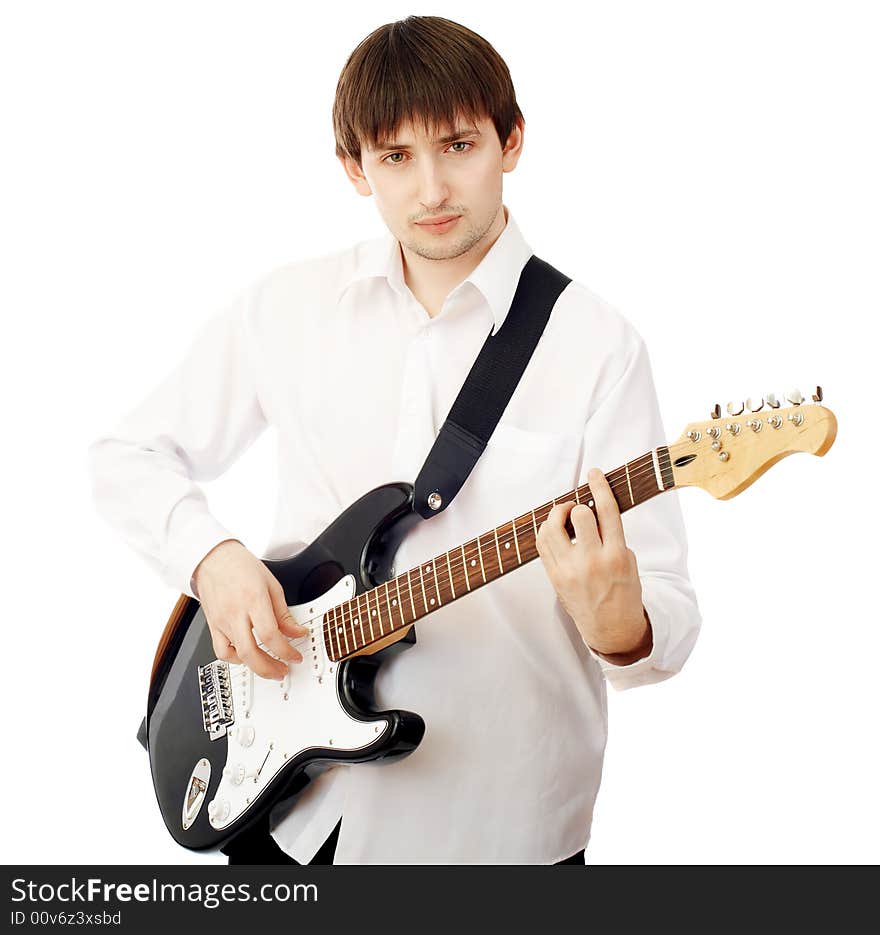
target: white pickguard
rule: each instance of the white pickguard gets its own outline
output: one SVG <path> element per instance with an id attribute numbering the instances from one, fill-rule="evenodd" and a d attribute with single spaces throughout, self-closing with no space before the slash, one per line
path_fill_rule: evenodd
<path id="1" fill-rule="evenodd" d="M 315 748 L 354 751 L 374 743 L 391 725 L 385 718 L 366 723 L 352 718 L 343 708 L 337 693 L 337 664 L 329 660 L 325 652 L 322 627 L 326 611 L 355 595 L 355 583 L 353 575 L 348 575 L 313 602 L 289 607 L 295 621 L 311 630 L 310 635 L 288 641 L 303 654 L 303 662 L 290 665 L 288 674 L 281 682 L 256 676 L 246 665 L 229 664 L 235 721 L 227 728 L 228 748 L 226 765 L 214 797 L 208 804 L 209 821 L 214 829 L 221 830 L 237 820 L 252 805 L 282 767 L 301 752 Z M 260 648 L 274 655 L 256 639 Z"/>

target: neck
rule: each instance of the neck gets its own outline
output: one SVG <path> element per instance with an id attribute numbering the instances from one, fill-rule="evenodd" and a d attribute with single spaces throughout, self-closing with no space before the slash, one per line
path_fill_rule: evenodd
<path id="1" fill-rule="evenodd" d="M 389 635 L 409 627 L 417 620 L 538 557 L 536 542 L 538 529 L 556 503 L 574 500 L 596 510 L 589 485 L 584 484 L 432 559 L 330 610 L 326 616 L 322 633 L 329 659 L 339 661 L 386 640 Z M 675 486 L 668 448 L 663 445 L 605 474 L 621 513 Z M 575 535 L 569 523 L 569 535 Z"/>

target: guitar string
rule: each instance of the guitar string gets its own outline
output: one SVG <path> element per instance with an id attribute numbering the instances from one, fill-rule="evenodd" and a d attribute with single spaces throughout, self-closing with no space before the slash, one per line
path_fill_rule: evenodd
<path id="1" fill-rule="evenodd" d="M 365 624 L 362 619 L 364 612 L 360 607 L 360 599 L 364 599 L 367 605 L 366 626 L 369 628 L 378 610 L 381 617 L 381 605 L 383 598 L 379 592 L 387 585 L 395 584 L 395 590 L 399 588 L 401 595 L 401 601 L 406 597 L 415 604 L 414 596 L 419 595 L 429 596 L 423 582 L 421 589 L 410 585 L 410 578 L 415 571 L 422 579 L 424 567 L 431 566 L 432 570 L 429 575 L 434 573 L 433 569 L 438 564 L 435 557 L 425 561 L 396 577 L 335 606 L 325 611 L 322 627 L 325 642 L 332 645 L 331 634 L 335 634 L 335 639 L 341 651 L 341 645 L 348 635 L 355 644 L 355 649 L 360 648 L 357 641 L 357 629 L 363 630 Z M 656 478 L 653 453 L 649 452 L 627 463 L 626 467 L 635 466 L 629 470 L 628 484 L 626 468 L 622 465 L 608 474 L 616 474 L 619 470 L 624 472 L 621 476 L 608 481 L 613 493 L 628 491 L 634 480 L 638 482 L 652 475 Z M 441 566 L 443 558 L 449 556 L 451 561 L 453 552 L 457 561 L 459 552 L 464 550 L 465 561 L 469 560 L 474 561 L 473 556 L 479 554 L 483 558 L 483 553 L 487 548 L 491 557 L 491 550 L 488 545 L 480 546 L 479 542 L 483 538 L 497 534 L 499 545 L 513 541 L 513 528 L 508 532 L 502 532 L 500 526 L 481 535 L 439 556 Z M 503 526 L 519 521 L 525 524 L 523 532 L 532 525 L 527 518 L 531 515 L 552 506 L 553 501 L 548 501 L 529 512 L 506 522 Z M 380 633 L 379 639 L 413 623 L 395 624 L 392 610 L 385 611 L 392 618 L 389 622 L 391 629 L 386 633 Z M 554 499 L 557 504 L 569 501 L 574 497 L 575 490 L 571 490 L 571 497 L 566 493 Z M 371 612 L 368 595 L 375 592 L 374 600 L 377 610 Z M 342 607 L 341 622 L 340 615 L 335 615 L 333 621 L 328 619 L 331 614 Z M 594 499 L 587 483 L 578 486 L 576 490 L 586 487 L 590 494 L 590 499 Z M 497 577 L 507 573 L 501 563 Z M 405 620 L 405 616 L 399 608 L 397 614 Z M 371 630 L 373 636 L 370 641 L 375 641 L 375 631 Z M 384 630 L 384 625 L 380 619 L 380 630 Z M 439 592 L 439 584 L 435 584 L 435 591 Z M 467 575 L 464 564 L 460 568 Z M 478 582 L 476 587 L 488 582 Z M 673 488 L 668 486 L 662 493 Z M 541 520 L 541 524 L 546 521 L 546 517 Z M 515 568 L 524 563 L 520 562 Z M 366 639 L 365 632 L 362 639 Z M 655 493 L 660 493 L 659 488 Z"/>

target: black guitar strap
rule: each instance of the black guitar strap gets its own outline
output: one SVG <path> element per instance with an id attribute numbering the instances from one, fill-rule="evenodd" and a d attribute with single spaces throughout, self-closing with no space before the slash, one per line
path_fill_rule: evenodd
<path id="1" fill-rule="evenodd" d="M 495 335 L 488 335 L 414 483 L 413 509 L 426 519 L 443 511 L 452 501 L 476 464 L 516 388 L 542 334 L 558 297 L 572 280 L 533 254 L 523 268 L 508 314 Z"/>

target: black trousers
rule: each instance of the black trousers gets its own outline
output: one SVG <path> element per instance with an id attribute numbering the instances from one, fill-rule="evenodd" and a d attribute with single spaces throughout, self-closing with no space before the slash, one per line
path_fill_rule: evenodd
<path id="1" fill-rule="evenodd" d="M 271 836 L 269 829 L 268 812 L 263 820 L 247 832 L 240 834 L 220 850 L 229 857 L 228 864 L 233 865 L 256 865 L 263 864 L 276 865 L 280 864 L 301 865 L 281 849 Z M 340 820 L 308 865 L 332 865 L 341 823 Z M 557 865 L 585 865 L 585 851 L 581 850 L 570 857 L 558 862 Z"/>

